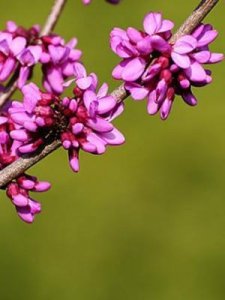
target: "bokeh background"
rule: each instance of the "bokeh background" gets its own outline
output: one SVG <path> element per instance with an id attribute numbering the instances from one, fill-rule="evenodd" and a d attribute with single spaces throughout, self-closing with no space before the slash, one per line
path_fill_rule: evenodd
<path id="1" fill-rule="evenodd" d="M 70 171 L 65 151 L 59 150 L 33 168 L 31 173 L 50 181 L 53 186 L 50 192 L 36 197 L 43 203 L 43 211 L 32 226 L 21 222 L 9 200 L 1 192 L 0 213 L 0 300 L 24 299 L 43 300 L 47 299 L 108 300 L 225 300 L 225 294 L 225 101 L 225 64 L 212 66 L 214 73 L 214 83 L 198 91 L 199 105 L 194 108 L 188 107 L 177 97 L 170 119 L 165 122 L 160 121 L 159 116 L 151 117 L 146 114 L 146 101 L 135 103 L 131 100 L 127 101 L 125 113 L 115 122 L 126 136 L 126 144 L 122 147 L 108 149 L 107 154 L 100 157 L 82 154 L 81 159 L 81 170 L 79 174 L 74 174 Z M 143 16 L 150 10 L 163 12 L 164 16 L 175 21 L 177 28 L 197 4 L 197 0 L 182 1 L 144 0 L 123 0 L 120 6 L 110 6 L 102 0 L 93 0 L 92 6 L 84 7 L 80 0 L 68 0 L 68 4 L 55 30 L 67 39 L 75 35 L 79 40 L 79 46 L 84 52 L 83 60 L 89 71 L 95 71 L 99 76 L 101 81 L 108 81 L 112 90 L 118 83 L 111 80 L 111 70 L 118 60 L 109 47 L 109 32 L 115 26 L 127 27 L 132 26 L 141 27 Z M 2 29 L 7 20 L 11 19 L 24 26 L 29 26 L 35 23 L 43 24 L 53 1 L 25 0 L 0 0 L 1 17 L 0 24 Z M 225 47 L 224 3 L 221 2 L 207 19 L 219 30 L 220 36 L 213 46 L 214 51 L 223 52 Z M 40 81 L 38 73 L 35 78 Z"/>

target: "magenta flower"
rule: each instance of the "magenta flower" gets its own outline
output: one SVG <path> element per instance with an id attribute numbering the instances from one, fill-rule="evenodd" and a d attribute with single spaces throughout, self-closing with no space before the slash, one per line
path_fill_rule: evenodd
<path id="1" fill-rule="evenodd" d="M 18 27 L 13 21 L 8 21 L 6 30 L 0 32 L 0 82 L 4 82 L 9 79 L 17 67 L 26 65 L 26 71 L 22 68 L 19 81 L 20 85 L 29 77 L 29 72 L 28 68 L 35 64 L 38 60 L 36 52 L 33 48 L 32 50 L 28 47 L 27 49 L 27 45 L 32 44 L 38 36 L 39 32 L 39 26 L 34 26 L 30 29 L 27 30 L 21 27 Z M 31 52 L 30 56 L 33 56 L 33 62 L 32 58 L 28 58 L 29 53 L 27 52 Z M 24 71 L 26 74 L 25 76 Z"/>
<path id="2" fill-rule="evenodd" d="M 29 78 L 31 74 L 32 71 L 32 67 L 38 63 L 41 57 L 42 53 L 42 49 L 40 45 L 32 45 L 34 46 L 29 46 L 24 49 L 18 56 L 18 59 L 21 65 L 18 81 L 18 87 L 21 88 L 23 87 Z"/>
<path id="3" fill-rule="evenodd" d="M 30 176 L 25 174 L 21 176 L 7 186 L 6 191 L 7 195 L 15 206 L 19 217 L 24 221 L 28 223 L 32 223 L 34 221 L 35 215 L 41 213 L 41 204 L 35 200 L 30 197 L 29 192 L 44 192 L 49 190 L 51 186 L 49 182 L 42 182 L 38 181 L 36 177 Z"/>
<path id="4" fill-rule="evenodd" d="M 40 213 L 41 209 L 41 205 L 30 197 L 29 192 L 42 192 L 46 191 L 50 188 L 50 184 L 47 182 L 42 182 L 38 181 L 36 177 L 30 176 L 26 174 L 23 174 L 17 178 L 10 183 L 5 187 L 7 196 L 9 197 L 14 205 L 19 216 L 22 220 L 28 223 L 33 222 L 36 214 Z M 20 146 L 22 142 L 14 140 L 10 137 L 10 132 L 17 128 L 17 125 L 13 123 L 9 116 L 7 111 L 1 112 L 0 121 L 0 170 L 4 169 L 8 165 L 15 161 L 18 157 L 18 153 L 17 151 Z"/>
<path id="5" fill-rule="evenodd" d="M 212 80 L 210 70 L 204 69 L 203 65 L 220 62 L 223 58 L 223 54 L 217 53 L 212 53 L 209 49 L 209 44 L 217 37 L 217 31 L 213 29 L 211 25 L 199 25 L 191 35 L 182 36 L 174 45 L 169 43 L 168 39 L 171 34 L 168 28 L 172 28 L 172 22 L 165 20 L 163 21 L 159 14 L 151 13 L 145 17 L 144 24 L 145 31 L 148 35 L 143 38 L 149 41 L 142 49 L 139 44 L 143 45 L 143 39 L 139 31 L 132 29 L 133 44 L 131 43 L 130 30 L 124 31 L 120 29 L 113 29 L 111 36 L 111 46 L 113 51 L 123 58 L 122 62 L 113 70 L 113 76 L 117 79 L 121 79 L 125 81 L 125 87 L 130 93 L 133 99 L 137 100 L 141 100 L 147 97 L 148 101 L 147 109 L 149 114 L 153 115 L 160 111 L 160 115 L 163 120 L 167 118 L 171 110 L 175 95 L 181 95 L 184 101 L 188 104 L 193 106 L 197 104 L 197 100 L 193 94 L 191 87 L 199 87 L 209 84 Z M 148 56 L 144 58 L 143 53 L 148 54 Z"/>
<path id="6" fill-rule="evenodd" d="M 18 148 L 18 153 L 22 154 L 31 153 L 37 150 L 43 144 L 46 137 L 57 131 L 62 142 L 63 147 L 69 151 L 69 159 L 71 167 L 75 171 L 79 171 L 78 157 L 80 149 L 95 154 L 101 154 L 105 152 L 108 145 L 121 145 L 124 141 L 124 136 L 115 128 L 111 122 L 114 118 L 121 114 L 123 110 L 123 104 L 117 104 L 115 99 L 110 95 L 108 95 L 108 87 L 105 83 L 98 91 L 96 91 L 98 83 L 97 76 L 93 74 L 88 75 L 85 69 L 79 62 L 74 65 L 75 80 L 76 86 L 74 89 L 74 96 L 70 98 L 66 97 L 61 101 L 59 98 L 48 93 L 44 93 L 39 90 L 37 86 L 32 83 L 24 86 L 22 90 L 24 98 L 22 103 L 14 101 L 9 109 L 10 117 L 17 127 L 10 132 L 10 137 L 15 140 L 21 143 Z"/>
<path id="7" fill-rule="evenodd" d="M 76 65 L 76 72 L 79 68 L 79 77 L 76 82 L 77 86 L 74 91 L 76 99 L 64 98 L 62 102 L 64 109 L 64 115 L 67 115 L 68 121 L 68 127 L 61 135 L 61 140 L 64 148 L 69 151 L 69 159 L 71 168 L 76 172 L 79 171 L 79 153 L 80 149 L 93 154 L 101 154 L 105 152 L 107 145 L 121 145 L 125 140 L 122 134 L 112 125 L 111 121 L 123 112 L 123 105 L 118 105 L 116 101 L 112 96 L 108 95 L 108 85 L 104 83 L 97 93 L 96 91 L 97 85 L 97 78 L 94 74 L 87 76 L 86 70 L 79 64 Z M 84 77 L 80 78 L 82 72 L 83 70 Z"/>
<path id="8" fill-rule="evenodd" d="M 66 44 L 60 36 L 53 35 L 51 36 L 46 36 L 42 38 L 43 48 L 43 52 L 41 58 L 42 67 L 44 76 L 43 81 L 44 86 L 48 92 L 57 94 L 58 95 L 62 94 L 64 87 L 64 81 L 73 75 L 74 71 L 73 67 L 74 63 L 80 60 L 82 53 L 81 51 L 74 48 L 78 42 L 75 38 Z"/>
<path id="9" fill-rule="evenodd" d="M 149 13 L 145 18 L 143 23 L 144 31 L 139 31 L 134 28 L 128 28 L 126 31 L 118 28 L 113 29 L 110 36 L 110 42 L 112 50 L 120 57 L 122 58 L 122 61 L 114 68 L 113 73 L 113 77 L 116 79 L 121 79 L 125 81 L 131 82 L 137 80 L 142 74 L 147 66 L 149 62 L 149 56 L 156 52 L 167 53 L 170 51 L 170 46 L 167 41 L 171 34 L 171 29 L 173 28 L 173 24 L 171 21 L 163 19 L 161 13 Z"/>
<path id="10" fill-rule="evenodd" d="M 56 121 L 54 106 L 58 98 L 48 93 L 42 93 L 35 84 L 31 83 L 21 88 L 24 96 L 23 103 L 15 101 L 12 104 L 11 108 L 9 108 L 10 117 L 17 126 L 16 130 L 11 130 L 10 135 L 12 139 L 22 142 L 22 145 L 18 147 L 18 151 L 22 154 L 27 153 L 31 153 L 37 150 L 44 142 L 46 136 L 50 130 L 50 129 L 54 128 Z"/>

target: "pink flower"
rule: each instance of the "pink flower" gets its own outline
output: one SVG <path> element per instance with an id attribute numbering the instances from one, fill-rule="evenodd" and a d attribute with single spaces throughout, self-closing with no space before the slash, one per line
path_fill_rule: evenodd
<path id="1" fill-rule="evenodd" d="M 79 171 L 79 162 L 78 157 L 80 150 L 95 154 L 101 154 L 105 152 L 108 145 L 121 145 L 124 141 L 124 136 L 112 125 L 112 120 L 123 112 L 123 105 L 117 103 L 113 96 L 108 94 L 108 85 L 104 83 L 97 93 L 98 78 L 94 73 L 88 75 L 83 65 L 79 63 L 75 63 L 74 68 L 75 79 L 69 82 L 75 81 L 74 95 L 71 97 L 65 97 L 61 100 L 57 97 L 49 93 L 45 93 L 39 90 L 37 86 L 31 83 L 23 87 L 24 98 L 22 103 L 14 101 L 9 109 L 10 117 L 17 127 L 10 132 L 10 137 L 16 141 L 21 143 L 18 148 L 18 153 L 22 154 L 34 152 L 43 144 L 46 138 L 57 132 L 59 138 L 61 139 L 63 147 L 68 150 L 70 165 L 74 171 Z"/>
<path id="2" fill-rule="evenodd" d="M 112 96 L 108 95 L 108 85 L 104 83 L 97 93 L 96 91 L 97 81 L 97 77 L 92 74 L 92 77 L 87 75 L 86 71 L 83 66 L 84 78 L 79 77 L 77 86 L 74 90 L 75 95 L 75 99 L 64 98 L 62 102 L 64 108 L 64 112 L 68 117 L 68 127 L 61 135 L 61 140 L 64 148 L 69 151 L 69 159 L 71 168 L 76 172 L 79 171 L 79 153 L 80 149 L 86 152 L 97 154 L 103 154 L 106 150 L 107 145 L 121 145 L 125 140 L 122 134 L 112 125 L 111 121 L 123 112 L 123 105 L 118 105 L 116 101 Z M 79 85 L 82 79 L 82 89 L 85 85 L 87 88 L 82 90 Z M 94 78 L 94 81 L 89 80 Z"/>
<path id="3" fill-rule="evenodd" d="M 81 51 L 74 48 L 78 42 L 75 38 L 66 44 L 61 37 L 52 35 L 53 36 L 46 36 L 42 38 L 43 48 L 43 52 L 41 58 L 41 60 L 44 78 L 43 79 L 44 86 L 48 92 L 54 93 L 58 95 L 62 94 L 64 87 L 64 81 L 73 75 L 74 71 L 74 63 L 80 60 L 82 54 Z"/>
<path id="4" fill-rule="evenodd" d="M 0 82 L 4 82 L 9 79 L 17 67 L 23 66 L 20 70 L 19 87 L 26 81 L 29 76 L 30 72 L 29 68 L 33 65 L 37 63 L 40 55 L 36 53 L 41 51 L 37 50 L 38 46 L 28 46 L 31 44 L 37 39 L 39 32 L 39 26 L 34 26 L 27 30 L 21 27 L 18 27 L 13 21 L 7 22 L 7 26 L 6 30 L 0 32 Z"/>
<path id="5" fill-rule="evenodd" d="M 125 81 L 131 82 L 137 80 L 143 73 L 149 61 L 151 55 L 156 52 L 168 53 L 171 47 L 167 42 L 168 38 L 172 35 L 170 30 L 173 28 L 173 24 L 171 21 L 162 19 L 162 15 L 159 13 L 149 13 L 145 18 L 143 23 L 144 31 L 139 31 L 134 28 L 129 27 L 126 31 L 118 28 L 114 28 L 110 36 L 110 42 L 112 50 L 119 56 L 123 59 L 114 69 L 112 74 L 115 79 L 122 79 Z"/>
<path id="6" fill-rule="evenodd" d="M 183 36 L 176 41 L 174 45 L 170 44 L 168 39 L 171 34 L 170 30 L 174 24 L 167 20 L 163 20 L 160 14 L 151 13 L 144 18 L 144 27 L 146 35 L 140 32 L 135 29 L 124 31 L 120 29 L 114 29 L 111 35 L 111 46 L 113 51 L 123 58 L 121 62 L 113 71 L 114 78 L 124 80 L 125 84 L 125 88 L 129 91 L 133 99 L 137 100 L 141 100 L 147 97 L 148 101 L 147 108 L 149 114 L 153 115 L 159 112 L 162 119 L 165 120 L 169 115 L 176 95 L 181 95 L 184 101 L 191 106 L 197 105 L 197 100 L 192 92 L 192 86 L 199 87 L 209 84 L 212 80 L 210 70 L 204 68 L 203 64 L 210 64 L 219 62 L 224 58 L 223 54 L 217 53 L 212 53 L 209 49 L 209 44 L 217 37 L 217 31 L 213 29 L 211 25 L 201 25 L 197 27 L 192 34 Z M 144 43 L 143 40 L 148 40 L 148 43 Z M 148 57 L 143 55 L 148 53 Z"/>
<path id="7" fill-rule="evenodd" d="M 10 183 L 5 187 L 7 196 L 9 197 L 14 205 L 19 216 L 22 220 L 28 223 L 32 223 L 34 220 L 36 214 L 40 213 L 41 209 L 41 204 L 31 198 L 29 194 L 31 192 L 42 192 L 46 191 L 50 188 L 50 184 L 47 182 L 42 182 L 38 181 L 36 177 L 30 176 L 26 174 L 22 174 Z M 18 125 L 14 124 L 9 115 L 7 110 L 4 110 L 0 116 L 0 170 L 4 169 L 7 166 L 13 162 L 18 159 L 18 154 L 17 149 L 21 146 L 22 142 L 21 141 L 13 140 L 10 135 L 10 132 L 17 129 Z"/>

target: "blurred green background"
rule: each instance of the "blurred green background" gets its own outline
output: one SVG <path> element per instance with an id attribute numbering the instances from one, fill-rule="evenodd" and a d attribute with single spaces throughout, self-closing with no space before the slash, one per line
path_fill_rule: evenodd
<path id="1" fill-rule="evenodd" d="M 127 143 L 122 147 L 109 148 L 106 154 L 100 157 L 82 154 L 81 159 L 81 170 L 79 174 L 74 174 L 70 171 L 65 151 L 58 151 L 34 167 L 30 173 L 50 181 L 53 187 L 49 193 L 34 196 L 43 203 L 43 211 L 32 226 L 21 222 L 9 200 L 1 192 L 0 225 L 0 300 L 24 299 L 43 300 L 47 299 L 108 300 L 225 300 L 225 134 L 225 100 L 224 89 L 225 67 L 223 63 L 212 67 L 214 74 L 214 83 L 196 92 L 200 104 L 194 108 L 188 107 L 177 97 L 170 119 L 164 123 L 157 117 L 147 116 L 145 101 L 137 103 L 127 101 L 126 112 L 115 122 L 126 136 Z M 95 71 L 99 76 L 101 81 L 108 81 L 112 89 L 119 84 L 111 79 L 111 70 L 119 60 L 109 49 L 109 31 L 115 26 L 134 26 L 141 27 L 143 16 L 150 10 L 163 12 L 164 16 L 175 21 L 177 27 L 182 23 L 199 1 L 163 0 L 123 0 L 120 6 L 110 6 L 102 0 L 93 0 L 92 6 L 84 7 L 79 0 L 68 0 L 68 4 L 55 31 L 69 39 L 75 35 L 79 40 L 79 46 L 84 52 L 83 60 L 89 71 Z M 6 0 L 0 0 L 1 18 L 0 24 L 2 29 L 7 20 L 11 19 L 24 26 L 29 26 L 34 23 L 43 24 L 53 0 Z M 224 3 L 221 2 L 207 19 L 219 30 L 220 36 L 213 46 L 216 51 L 223 52 L 225 47 Z"/>

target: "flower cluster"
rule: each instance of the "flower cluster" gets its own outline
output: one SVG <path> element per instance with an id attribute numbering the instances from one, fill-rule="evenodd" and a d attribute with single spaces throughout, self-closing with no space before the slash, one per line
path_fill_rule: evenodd
<path id="1" fill-rule="evenodd" d="M 42 192 L 46 191 L 50 188 L 50 184 L 48 182 L 44 182 L 38 181 L 37 177 L 30 176 L 26 174 L 22 174 L 17 178 L 10 183 L 5 187 L 7 196 L 9 197 L 14 205 L 19 216 L 22 220 L 28 223 L 33 222 L 36 214 L 40 213 L 41 209 L 41 205 L 36 201 L 30 197 L 29 192 Z M 0 119 L 0 170 L 4 169 L 8 165 L 15 161 L 18 157 L 18 147 L 22 144 L 20 141 L 16 141 L 11 138 L 10 133 L 17 128 L 17 125 L 11 120 L 7 109 L 5 109 L 4 112 L 1 112 Z"/>
<path id="2" fill-rule="evenodd" d="M 72 97 L 65 97 L 61 99 L 53 94 L 41 92 L 38 87 L 32 83 L 24 86 L 22 90 L 24 96 L 23 103 L 14 101 L 9 109 L 10 117 L 17 127 L 17 128 L 11 131 L 10 135 L 13 140 L 21 143 L 18 148 L 18 152 L 21 154 L 31 153 L 37 150 L 44 142 L 47 136 L 58 130 L 64 149 L 68 150 L 70 166 L 76 173 L 79 169 L 78 156 L 80 149 L 93 154 L 101 154 L 105 152 L 107 145 L 121 145 L 124 141 L 124 136 L 112 125 L 111 121 L 123 111 L 123 104 L 118 105 L 115 99 L 111 96 L 107 94 L 109 88 L 104 83 L 97 93 L 98 82 L 95 73 L 88 76 L 84 67 L 80 63 L 76 63 L 74 69 L 76 86 Z"/>
<path id="3" fill-rule="evenodd" d="M 80 150 L 95 154 L 103 154 L 106 150 L 106 146 L 111 145 L 119 145 L 124 143 L 124 137 L 111 123 L 113 119 L 122 113 L 123 109 L 123 104 L 118 104 L 114 98 L 108 94 L 108 88 L 107 84 L 103 84 L 97 92 L 98 81 L 97 76 L 93 73 L 88 75 L 83 65 L 77 62 L 73 67 L 74 79 L 68 83 L 76 82 L 73 91 L 73 96 L 61 98 L 53 93 L 43 92 L 32 82 L 22 87 L 23 98 L 22 102 L 15 101 L 11 102 L 5 110 L 1 112 L 0 121 L 0 171 L 23 155 L 33 153 L 49 138 L 57 138 L 61 140 L 63 148 L 68 151 L 69 161 L 72 171 L 79 172 L 79 154 Z M 49 182 L 40 182 L 34 177 L 26 174 L 22 174 L 5 187 L 7 195 L 15 206 L 18 214 L 22 220 L 29 223 L 33 222 L 35 215 L 41 211 L 41 205 L 30 197 L 29 192 L 40 192 L 47 191 L 50 187 Z"/>
<path id="4" fill-rule="evenodd" d="M 26 57 L 29 55 L 32 55 L 32 63 L 29 63 L 29 67 L 33 66 L 38 57 L 37 57 L 40 52 L 40 46 L 33 46 L 39 34 L 39 26 L 34 26 L 27 30 L 23 28 L 18 26 L 14 22 L 10 21 L 7 24 L 6 29 L 0 32 L 0 82 L 3 83 L 8 80 L 18 67 L 20 71 L 19 80 L 20 84 L 29 77 L 29 71 L 23 68 L 28 65 Z"/>
<path id="5" fill-rule="evenodd" d="M 51 93 L 58 95 L 62 94 L 64 90 L 64 81 L 73 76 L 74 71 L 74 64 L 79 61 L 82 55 L 81 51 L 74 48 L 77 44 L 77 39 L 75 38 L 71 39 L 67 44 L 59 35 L 51 35 L 49 36 L 45 36 L 41 38 L 42 44 L 42 54 L 40 58 L 40 62 L 42 63 L 43 76 L 43 83 L 46 90 Z"/>
<path id="6" fill-rule="evenodd" d="M 124 107 L 122 102 L 118 103 L 114 97 L 108 93 L 108 85 L 104 84 L 98 89 L 98 79 L 95 73 L 88 74 L 86 70 L 80 61 L 82 53 L 75 48 L 77 43 L 75 38 L 67 43 L 58 35 L 40 36 L 39 26 L 34 26 L 28 30 L 18 26 L 12 22 L 8 22 L 6 30 L 0 32 L 0 83 L 4 84 L 13 76 L 18 77 L 17 84 L 23 95 L 23 102 L 15 101 L 9 102 L 0 113 L 0 170 L 2 170 L 25 154 L 32 154 L 46 143 L 55 140 L 60 140 L 63 147 L 68 153 L 70 167 L 75 172 L 79 172 L 79 155 L 82 150 L 89 153 L 98 155 L 103 154 L 108 146 L 121 145 L 125 140 L 121 132 L 112 124 L 113 120 L 123 112 Z M 201 87 L 210 83 L 212 79 L 210 70 L 204 68 L 204 65 L 220 62 L 223 58 L 223 54 L 210 52 L 209 46 L 217 36 L 217 31 L 210 25 L 201 24 L 189 35 L 185 35 L 179 38 L 175 42 L 171 42 L 173 22 L 163 19 L 161 13 L 149 13 L 144 19 L 142 31 L 130 27 L 126 30 L 114 27 L 110 37 L 111 48 L 123 60 L 113 69 L 113 78 L 124 81 L 126 89 L 134 100 L 148 99 L 147 109 L 149 114 L 153 115 L 159 112 L 162 119 L 167 119 L 171 110 L 175 95 L 180 95 L 186 103 L 193 106 L 198 103 L 192 92 L 192 87 Z M 50 184 L 24 173 L 13 180 L 4 187 L 20 218 L 30 224 L 41 210 L 41 205 L 30 196 L 30 192 L 44 192 L 50 188 Z M 37 63 L 41 63 L 45 92 L 33 83 L 26 83 L 31 77 L 33 68 Z M 61 96 L 73 83 L 73 90 L 68 96 Z M 106 0 L 113 4 L 118 4 L 121 0 Z M 89 4 L 92 0 L 83 0 L 83 4 Z M 4 90 L 4 86 L 0 86 L 0 90 Z"/>
<path id="7" fill-rule="evenodd" d="M 34 26 L 28 30 L 18 26 L 13 22 L 8 22 L 6 30 L 0 32 L 0 82 L 4 83 L 13 75 L 15 71 L 19 72 L 18 87 L 22 88 L 31 76 L 33 67 L 38 63 L 42 64 L 43 76 L 43 81 L 45 88 L 49 91 L 59 95 L 63 92 L 63 85 L 64 81 L 73 75 L 73 64 L 80 60 L 82 54 L 80 50 L 74 49 L 78 41 L 74 38 L 67 43 L 58 35 L 52 35 L 39 37 L 40 31 L 39 26 Z"/>
<path id="8" fill-rule="evenodd" d="M 161 118 L 165 119 L 169 116 L 175 95 L 181 95 L 184 101 L 191 106 L 196 105 L 197 101 L 192 92 L 192 86 L 199 87 L 209 84 L 212 80 L 210 70 L 204 69 L 203 64 L 210 64 L 220 62 L 223 58 L 223 54 L 209 52 L 209 44 L 217 37 L 217 31 L 213 29 L 211 25 L 200 24 L 191 35 L 186 35 L 180 38 L 174 43 L 170 43 L 171 31 L 173 24 L 171 21 L 163 19 L 161 13 L 149 13 L 144 19 L 143 26 L 145 31 L 139 31 L 133 28 L 128 28 L 126 31 L 118 28 L 113 29 L 110 40 L 112 49 L 122 60 L 113 71 L 113 78 L 125 81 L 125 87 L 130 93 L 133 99 L 137 100 L 141 100 L 147 97 L 148 101 L 147 108 L 149 114 L 153 115 L 160 111 Z"/>

